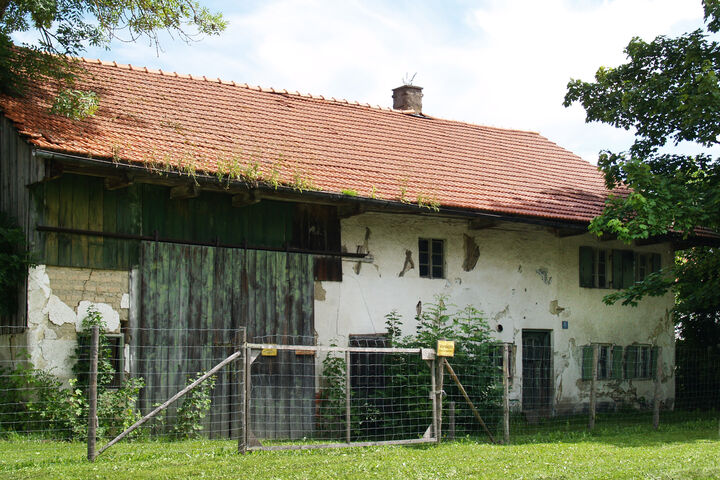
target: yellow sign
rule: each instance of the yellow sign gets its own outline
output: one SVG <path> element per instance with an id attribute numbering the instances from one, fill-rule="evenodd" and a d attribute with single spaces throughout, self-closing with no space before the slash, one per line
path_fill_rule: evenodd
<path id="1" fill-rule="evenodd" d="M 263 356 L 277 356 L 277 349 L 275 348 L 263 348 L 261 354 Z"/>
<path id="2" fill-rule="evenodd" d="M 453 357 L 454 355 L 455 344 L 454 341 L 438 340 L 437 349 L 437 356 L 442 357 Z"/>

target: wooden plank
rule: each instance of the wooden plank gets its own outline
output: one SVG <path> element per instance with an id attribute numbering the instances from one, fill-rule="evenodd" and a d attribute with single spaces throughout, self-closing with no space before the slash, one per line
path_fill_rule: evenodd
<path id="1" fill-rule="evenodd" d="M 59 182 L 56 180 L 44 184 L 44 213 L 42 217 L 42 222 L 47 225 L 54 226 L 59 226 L 60 199 Z M 58 237 L 57 233 L 47 232 L 43 234 L 44 239 L 43 246 L 43 261 L 48 265 L 58 265 Z"/>
<path id="2" fill-rule="evenodd" d="M 72 228 L 75 228 L 87 230 L 89 218 L 89 191 L 87 187 L 87 179 L 77 176 L 72 178 L 72 201 L 71 224 Z M 79 235 L 71 235 L 71 265 L 77 267 L 88 267 L 88 237 Z"/>
<path id="3" fill-rule="evenodd" d="M 99 179 L 92 179 L 86 183 L 89 196 L 88 213 L 88 229 L 96 231 L 103 231 L 104 209 L 103 195 L 104 191 L 103 185 Z M 106 268 L 103 256 L 104 241 L 103 237 L 88 237 L 88 265 L 92 268 Z"/>
<path id="4" fill-rule="evenodd" d="M 75 227 L 72 224 L 73 192 L 73 186 L 71 177 L 66 177 L 58 180 L 58 182 L 63 182 L 58 184 L 59 192 L 59 202 L 60 208 L 58 218 L 58 226 L 69 228 Z M 66 235 L 58 234 L 58 265 L 64 266 L 68 266 L 72 265 L 72 248 L 70 236 Z"/>
<path id="5" fill-rule="evenodd" d="M 117 208 L 118 191 L 103 191 L 103 231 L 116 233 L 118 232 L 117 219 Z M 103 243 L 102 260 L 104 268 L 113 268 L 128 267 L 128 265 L 120 265 L 118 261 L 118 245 L 119 241 L 116 239 L 106 238 Z"/>

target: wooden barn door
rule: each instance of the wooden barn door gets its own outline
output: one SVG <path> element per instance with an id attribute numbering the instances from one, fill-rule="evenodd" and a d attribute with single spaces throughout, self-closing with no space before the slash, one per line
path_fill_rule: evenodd
<path id="1" fill-rule="evenodd" d="M 141 393 L 141 408 L 146 412 L 156 403 L 166 400 L 185 384 L 187 377 L 208 369 L 232 353 L 240 340 L 237 335 L 239 327 L 246 327 L 249 341 L 263 340 L 289 344 L 309 344 L 313 334 L 313 257 L 304 254 L 233 249 L 149 242 L 141 244 L 139 308 L 137 324 L 133 328 L 133 374 L 144 378 L 146 386 Z M 218 375 L 212 397 L 212 409 L 205 430 L 215 437 L 233 436 L 238 399 L 235 367 L 225 369 Z M 285 368 L 298 368 L 304 382 L 314 382 L 313 375 L 308 375 L 308 368 L 314 369 L 313 358 L 307 358 L 308 365 L 297 363 Z M 276 396 L 287 395 L 288 390 L 271 385 Z M 283 425 L 282 416 L 288 412 L 277 411 L 277 424 Z M 277 378 L 292 378 L 295 372 L 287 371 Z M 175 410 L 170 410 L 168 414 L 171 421 Z"/>

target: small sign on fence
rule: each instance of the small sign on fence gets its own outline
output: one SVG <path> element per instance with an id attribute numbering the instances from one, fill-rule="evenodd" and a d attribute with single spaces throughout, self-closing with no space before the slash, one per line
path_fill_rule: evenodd
<path id="1" fill-rule="evenodd" d="M 437 347 L 437 356 L 442 357 L 454 357 L 455 342 L 453 341 L 442 340 L 438 340 Z"/>
<path id="2" fill-rule="evenodd" d="M 275 348 L 263 348 L 261 352 L 261 355 L 264 356 L 271 356 L 276 357 L 277 355 L 277 349 Z"/>
<path id="3" fill-rule="evenodd" d="M 315 355 L 315 351 L 313 350 L 295 350 L 296 355 L 299 356 L 313 356 Z"/>

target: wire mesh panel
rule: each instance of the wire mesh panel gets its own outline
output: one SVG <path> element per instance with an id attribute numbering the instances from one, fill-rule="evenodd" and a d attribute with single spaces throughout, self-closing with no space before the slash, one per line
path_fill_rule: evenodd
<path id="1" fill-rule="evenodd" d="M 250 344 L 247 348 L 251 365 L 248 379 L 248 449 L 309 448 L 342 444 L 380 443 L 384 442 L 407 443 L 433 441 L 431 426 L 433 422 L 432 369 L 422 358 L 420 349 L 404 349 L 377 347 L 328 347 L 268 344 Z"/>

